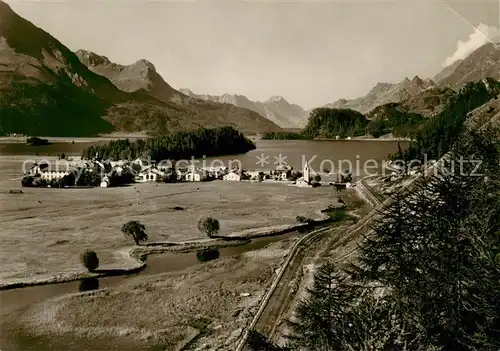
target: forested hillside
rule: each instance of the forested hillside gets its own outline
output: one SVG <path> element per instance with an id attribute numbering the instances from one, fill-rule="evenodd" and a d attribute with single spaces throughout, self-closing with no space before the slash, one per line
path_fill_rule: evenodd
<path id="1" fill-rule="evenodd" d="M 395 155 L 395 157 L 401 157 L 407 160 L 428 158 L 428 160 L 437 159 L 449 151 L 454 142 L 462 131 L 468 113 L 493 98 L 497 98 L 500 91 L 500 83 L 493 79 L 489 78 L 482 81 L 468 83 L 461 89 L 457 95 L 453 97 L 441 113 L 434 117 L 427 120 L 419 129 L 416 134 L 416 138 L 405 151 L 402 155 Z"/>
<path id="2" fill-rule="evenodd" d="M 302 134 L 310 138 L 335 138 L 338 136 L 341 138 L 364 135 L 366 126 L 368 122 L 363 114 L 353 110 L 347 109 L 317 108 L 312 111 L 310 115 L 306 126 L 302 132 Z"/>
<path id="3" fill-rule="evenodd" d="M 98 155 L 98 158 L 114 160 L 125 159 L 132 160 L 139 157 L 144 158 L 149 157 L 157 162 L 169 159 L 175 160 L 180 159 L 191 159 L 191 157 L 212 156 L 244 153 L 250 150 L 255 149 L 255 145 L 241 133 L 231 127 L 219 127 L 221 128 L 206 129 L 204 128 L 193 131 L 178 132 L 170 134 L 166 136 L 154 137 L 144 140 L 138 140 L 132 143 L 129 139 L 121 140 L 114 140 L 104 145 L 95 145 L 85 149 L 82 153 L 82 158 L 90 159 Z"/>
<path id="4" fill-rule="evenodd" d="M 396 137 L 414 137 L 417 133 L 420 127 L 425 122 L 426 118 L 420 114 L 409 111 L 399 103 L 390 103 L 385 105 L 379 106 L 372 111 L 368 115 L 371 119 L 366 128 L 366 134 L 370 135 L 376 138 L 389 133 Z"/>

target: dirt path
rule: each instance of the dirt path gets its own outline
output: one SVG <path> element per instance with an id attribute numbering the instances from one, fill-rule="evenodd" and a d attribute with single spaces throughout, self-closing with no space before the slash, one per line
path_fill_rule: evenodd
<path id="1" fill-rule="evenodd" d="M 300 284 L 300 274 L 303 270 L 304 264 L 307 257 L 314 257 L 313 261 L 321 261 L 321 257 L 326 255 L 335 257 L 335 262 L 343 261 L 357 251 L 357 240 L 368 227 L 369 223 L 377 213 L 382 204 L 369 186 L 368 187 L 362 178 L 357 184 L 357 193 L 374 207 L 370 213 L 349 227 L 331 228 L 317 233 L 313 233 L 302 241 L 297 244 L 297 250 L 292 250 L 290 258 L 283 264 L 282 271 L 271 288 L 268 298 L 263 300 L 261 307 L 249 329 L 254 328 L 261 333 L 272 339 L 280 325 L 285 315 L 289 314 L 293 300 L 301 287 L 295 285 Z M 237 350 L 244 350 L 244 343 L 246 339 L 245 333 Z M 331 245 L 320 245 L 316 248 L 312 247 L 314 243 L 326 241 Z"/>
<path id="2" fill-rule="evenodd" d="M 296 285 L 296 279 L 300 274 L 306 259 L 314 250 L 314 244 L 323 243 L 325 238 L 340 235 L 343 231 L 344 227 L 339 227 L 322 232 L 310 238 L 300 246 L 286 270 L 283 276 L 270 299 L 266 308 L 259 319 L 255 327 L 260 332 L 266 335 L 272 336 L 282 321 L 282 317 L 292 301 L 294 296 L 298 289 Z"/>

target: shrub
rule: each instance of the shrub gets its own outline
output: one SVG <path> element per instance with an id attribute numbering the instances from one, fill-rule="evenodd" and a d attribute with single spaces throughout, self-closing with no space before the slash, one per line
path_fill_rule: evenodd
<path id="1" fill-rule="evenodd" d="M 308 225 L 307 228 L 315 227 L 314 226 L 315 223 L 313 219 L 304 216 L 300 216 L 300 215 L 296 217 L 296 220 L 300 223 L 304 223 Z"/>
<path id="2" fill-rule="evenodd" d="M 46 145 L 50 145 L 49 141 L 47 139 L 43 139 L 35 136 L 34 137 L 30 137 L 26 139 L 28 140 L 26 141 L 28 145 L 37 146 Z"/>
<path id="3" fill-rule="evenodd" d="M 146 234 L 145 226 L 138 221 L 134 220 L 131 220 L 126 223 L 122 226 L 121 230 L 127 238 L 129 235 L 134 241 L 136 245 L 138 245 L 143 241 L 147 241 L 148 239 L 147 232 Z"/>
<path id="4" fill-rule="evenodd" d="M 100 170 L 99 171 L 95 170 L 93 171 L 85 170 L 78 175 L 80 176 L 75 176 L 75 182 L 77 186 L 97 186 L 101 183 L 101 179 Z"/>
<path id="5" fill-rule="evenodd" d="M 212 260 L 219 258 L 220 254 L 218 249 L 214 248 L 209 248 L 198 251 L 196 254 L 197 258 L 200 262 L 204 262 Z"/>
<path id="6" fill-rule="evenodd" d="M 288 180 L 292 181 L 296 181 L 298 179 L 303 176 L 301 172 L 297 171 L 292 171 L 289 176 L 288 179 Z"/>
<path id="7" fill-rule="evenodd" d="M 21 185 L 24 187 L 33 187 L 34 177 L 30 176 L 26 176 L 22 178 Z"/>
<path id="8" fill-rule="evenodd" d="M 332 221 L 339 221 L 344 219 L 345 217 L 345 211 L 342 209 L 334 209 L 334 210 L 329 212 L 328 215 Z"/>
<path id="9" fill-rule="evenodd" d="M 135 162 L 131 164 L 131 168 L 136 172 L 140 172 L 142 169 L 141 165 L 138 163 Z"/>
<path id="10" fill-rule="evenodd" d="M 247 340 L 246 345 L 250 350 L 255 351 L 259 351 L 263 350 L 268 351 L 283 351 L 289 349 L 284 349 L 276 345 L 270 341 L 267 337 L 253 329 L 252 328 L 249 332 Z"/>
<path id="11" fill-rule="evenodd" d="M 307 223 L 308 221 L 308 219 L 304 216 L 298 215 L 296 218 L 297 222 L 302 223 Z"/>
<path id="12" fill-rule="evenodd" d="M 211 238 L 215 236 L 219 231 L 220 229 L 220 225 L 218 220 L 211 217 L 203 217 L 199 220 L 198 224 L 198 228 L 200 232 L 207 234 L 207 236 Z"/>
<path id="13" fill-rule="evenodd" d="M 168 170 L 165 175 L 164 178 L 164 182 L 169 183 L 174 183 L 178 181 L 177 174 L 175 170 Z"/>
<path id="14" fill-rule="evenodd" d="M 32 185 L 32 186 L 37 187 L 46 187 L 47 185 L 47 184 L 46 180 L 42 179 L 37 177 L 38 178 L 34 178 Z"/>
<path id="15" fill-rule="evenodd" d="M 61 187 L 70 186 L 74 186 L 76 181 L 74 173 L 70 173 L 66 175 L 59 181 L 59 186 Z"/>
<path id="16" fill-rule="evenodd" d="M 91 272 L 98 268 L 99 264 L 99 260 L 96 253 L 94 251 L 90 250 L 86 250 L 81 256 L 81 264 L 87 268 L 89 272 Z"/>

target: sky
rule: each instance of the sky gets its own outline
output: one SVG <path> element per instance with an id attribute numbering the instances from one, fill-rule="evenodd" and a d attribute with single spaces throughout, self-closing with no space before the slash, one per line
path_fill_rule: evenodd
<path id="1" fill-rule="evenodd" d="M 443 66 L 463 57 L 499 34 L 500 19 L 499 8 L 500 0 L 480 1 L 436 1 L 432 0 L 408 1 L 223 1 L 71 0 L 7 0 L 14 11 L 50 33 L 72 50 L 85 49 L 107 57 L 114 62 L 127 65 L 144 58 L 152 62 L 166 81 L 175 88 L 188 88 L 196 93 L 218 95 L 226 93 L 244 95 L 253 100 L 263 101 L 274 95 L 279 95 L 307 109 L 333 102 L 340 98 L 353 98 L 364 95 L 378 82 L 398 82 L 407 77 L 418 75 L 422 78 L 435 76 Z"/>

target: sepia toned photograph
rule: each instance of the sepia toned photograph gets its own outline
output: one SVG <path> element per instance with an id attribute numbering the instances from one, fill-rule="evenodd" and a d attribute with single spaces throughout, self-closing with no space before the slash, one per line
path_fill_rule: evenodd
<path id="1" fill-rule="evenodd" d="M 0 0 L 0 351 L 500 351 L 500 0 Z"/>

